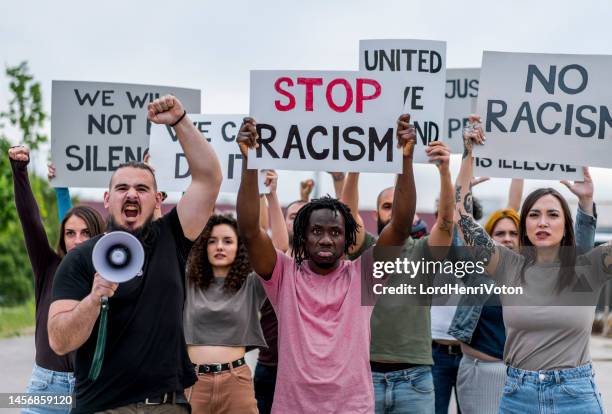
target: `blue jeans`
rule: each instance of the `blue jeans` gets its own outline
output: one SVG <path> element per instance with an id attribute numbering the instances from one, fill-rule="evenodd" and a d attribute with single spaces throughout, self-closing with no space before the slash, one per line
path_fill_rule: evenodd
<path id="1" fill-rule="evenodd" d="M 462 356 L 462 354 L 449 354 L 447 346 L 439 345 L 434 342 L 432 346 L 432 352 L 434 363 L 432 370 L 435 393 L 435 414 L 447 414 L 453 387 L 455 388 L 455 399 L 458 401 L 456 393 L 457 377 Z M 457 402 L 457 414 L 461 413 L 460 409 Z"/>
<path id="2" fill-rule="evenodd" d="M 254 383 L 255 397 L 257 401 L 257 406 L 260 414 L 270 414 L 272 406 L 275 388 L 277 372 L 277 367 L 264 365 L 258 363 L 255 370 L 254 379 Z"/>
<path id="3" fill-rule="evenodd" d="M 375 412 L 378 414 L 398 413 L 421 414 L 430 414 L 434 413 L 434 391 L 432 375 L 430 366 L 420 366 L 402 370 L 385 373 L 377 372 L 372 372 L 375 397 Z"/>
<path id="4" fill-rule="evenodd" d="M 73 373 L 63 372 L 58 372 L 39 367 L 35 363 L 26 392 L 35 395 L 45 395 L 64 396 L 71 395 L 74 403 L 74 390 L 75 380 Z M 22 414 L 39 414 L 50 413 L 54 414 L 65 413 L 69 413 L 71 407 L 66 405 L 60 406 L 47 405 L 35 406 L 33 405 L 21 410 Z"/>
<path id="5" fill-rule="evenodd" d="M 562 414 L 569 413 L 592 414 L 604 412 L 601 397 L 593 378 L 593 373 L 591 363 L 574 368 L 546 371 L 529 371 L 508 367 L 507 376 L 499 411 L 501 413 L 541 414 L 548 413 Z"/>

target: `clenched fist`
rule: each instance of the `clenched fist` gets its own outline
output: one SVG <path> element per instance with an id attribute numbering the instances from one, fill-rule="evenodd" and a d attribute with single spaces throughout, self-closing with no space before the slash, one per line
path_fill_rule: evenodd
<path id="1" fill-rule="evenodd" d="M 416 132 L 414 126 L 410 124 L 410 114 L 404 114 L 399 117 L 397 124 L 397 144 L 398 148 L 403 148 L 403 156 L 408 157 L 412 157 L 416 143 Z"/>
<path id="2" fill-rule="evenodd" d="M 173 125 L 184 115 L 185 111 L 180 101 L 175 97 L 171 95 L 166 95 L 155 100 L 148 105 L 148 118 L 152 123 L 160 124 Z"/>

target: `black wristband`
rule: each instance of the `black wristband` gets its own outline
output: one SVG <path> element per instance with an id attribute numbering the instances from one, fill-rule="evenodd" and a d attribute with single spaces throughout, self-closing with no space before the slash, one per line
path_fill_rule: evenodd
<path id="1" fill-rule="evenodd" d="M 174 127 L 180 123 L 186 115 L 187 113 L 187 112 L 185 109 L 184 112 L 179 118 L 176 122 L 170 125 L 172 127 Z"/>

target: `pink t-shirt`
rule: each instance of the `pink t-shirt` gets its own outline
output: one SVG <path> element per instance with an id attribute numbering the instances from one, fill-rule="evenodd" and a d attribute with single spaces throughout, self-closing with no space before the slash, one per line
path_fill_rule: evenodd
<path id="1" fill-rule="evenodd" d="M 278 319 L 278 371 L 272 412 L 278 414 L 294 413 L 339 414 L 374 413 L 373 387 L 369 361 L 371 306 L 361 306 L 361 258 L 352 262 L 344 259 L 335 271 L 327 275 L 313 273 L 305 261 L 297 268 L 294 260 L 278 250 L 277 259 L 271 279 L 262 283 Z"/>

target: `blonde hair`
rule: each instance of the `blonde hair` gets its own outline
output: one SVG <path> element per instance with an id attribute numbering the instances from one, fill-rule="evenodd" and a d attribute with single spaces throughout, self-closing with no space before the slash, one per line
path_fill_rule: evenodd
<path id="1" fill-rule="evenodd" d="M 484 226 L 485 231 L 490 235 L 492 235 L 493 230 L 498 221 L 505 218 L 512 220 L 516 227 L 517 231 L 519 230 L 520 220 L 518 213 L 513 209 L 507 208 L 505 209 L 501 209 L 494 212 L 490 215 L 487 221 Z"/>

